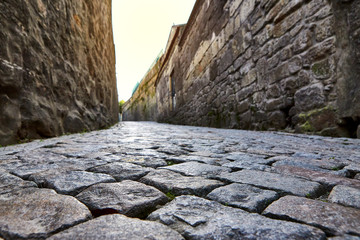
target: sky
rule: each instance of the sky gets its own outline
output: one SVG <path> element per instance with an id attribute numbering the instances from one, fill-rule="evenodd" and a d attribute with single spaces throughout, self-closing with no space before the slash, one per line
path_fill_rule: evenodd
<path id="1" fill-rule="evenodd" d="M 114 39 L 116 55 L 116 71 L 119 100 L 128 100 L 131 96 L 133 90 L 137 82 L 140 82 L 153 62 L 161 51 L 165 49 L 172 25 L 185 24 L 188 20 L 196 0 L 112 0 L 112 16 Z"/>

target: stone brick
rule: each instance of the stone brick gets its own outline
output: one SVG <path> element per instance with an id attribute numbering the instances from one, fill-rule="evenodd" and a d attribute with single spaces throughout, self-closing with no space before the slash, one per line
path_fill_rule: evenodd
<path id="1" fill-rule="evenodd" d="M 350 187 L 341 185 L 336 185 L 332 190 L 328 198 L 330 202 L 335 203 L 337 203 L 345 206 L 352 207 L 360 209 L 360 189 Z"/>
<path id="2" fill-rule="evenodd" d="M 247 0 L 246 2 L 245 0 L 241 6 L 240 11 L 240 19 L 241 23 L 244 23 L 246 21 L 248 17 L 254 9 L 255 7 L 255 0 Z"/>
<path id="3" fill-rule="evenodd" d="M 301 8 L 299 11 L 295 11 L 295 12 L 288 16 L 280 22 L 275 25 L 274 28 L 273 32 L 273 36 L 277 38 L 283 35 L 290 29 L 298 22 L 302 19 L 302 14 Z"/>
<path id="4" fill-rule="evenodd" d="M 284 78 L 288 77 L 290 74 L 289 69 L 289 63 L 283 63 L 283 64 L 279 66 L 270 72 L 268 76 L 269 82 L 269 84 L 272 84 L 279 81 Z"/>
<path id="5" fill-rule="evenodd" d="M 275 24 L 276 23 L 280 21 L 286 17 L 284 16 L 290 15 L 288 14 L 292 12 L 297 8 L 299 8 L 304 1 L 305 0 L 292 0 L 284 7 L 282 9 L 277 15 L 274 19 Z"/>
<path id="6" fill-rule="evenodd" d="M 269 12 L 266 17 L 266 21 L 272 21 L 282 10 L 285 5 L 288 4 L 289 0 L 284 0 L 286 1 L 276 1 L 277 3 Z M 266 8 L 271 8 L 270 6 L 274 5 L 274 2 L 274 1 L 268 1 L 270 2 L 266 5 L 268 6 L 265 5 Z"/>
<path id="7" fill-rule="evenodd" d="M 329 59 L 326 59 L 321 61 L 313 63 L 311 66 L 311 70 L 313 75 L 316 79 L 326 79 L 332 76 L 332 67 L 330 64 Z"/>
<path id="8" fill-rule="evenodd" d="M 338 235 L 348 233 L 355 233 L 358 235 L 360 232 L 360 223 L 358 220 L 360 217 L 360 210 L 345 207 L 335 204 L 318 201 L 310 199 L 292 196 L 286 196 L 271 204 L 268 208 L 266 208 L 263 214 L 269 216 L 274 216 L 282 218 L 291 219 L 311 225 L 319 227 L 329 234 L 336 234 Z"/>
<path id="9" fill-rule="evenodd" d="M 301 57 L 297 56 L 293 58 L 289 61 L 289 71 L 292 75 L 293 74 L 301 70 L 302 68 L 302 61 Z"/>
<path id="10" fill-rule="evenodd" d="M 335 26 L 333 17 L 329 17 L 317 24 L 316 25 L 315 31 L 315 35 L 317 42 L 321 42 L 327 38 L 335 35 L 335 30 L 334 32 L 333 26 Z"/>
<path id="11" fill-rule="evenodd" d="M 344 185 L 357 188 L 360 188 L 360 181 L 343 177 L 338 176 L 330 173 L 316 171 L 308 169 L 298 167 L 290 166 L 279 166 L 275 168 L 276 171 L 282 174 L 288 174 L 286 175 L 301 177 L 309 180 L 318 182 L 323 184 L 329 187 L 330 188 L 336 185 Z"/>
<path id="12" fill-rule="evenodd" d="M 307 86 L 298 90 L 295 94 L 295 105 L 302 111 L 306 111 L 311 110 L 317 108 L 323 107 L 325 103 L 325 99 L 323 91 L 323 86 L 320 84 L 315 84 L 313 85 Z"/>
<path id="13" fill-rule="evenodd" d="M 296 38 L 291 48 L 292 50 L 295 54 L 300 53 L 309 48 L 312 44 L 312 40 L 313 32 L 310 30 L 303 30 Z"/>
<path id="14" fill-rule="evenodd" d="M 280 174 L 264 172 L 260 171 L 248 170 L 237 171 L 239 172 L 225 173 L 219 177 L 224 180 L 234 182 L 253 185 L 259 187 L 276 190 L 282 192 L 291 193 L 295 195 L 302 196 L 308 196 L 306 195 L 314 196 L 319 196 L 323 190 L 321 185 L 317 183 L 293 177 L 280 175 Z"/>

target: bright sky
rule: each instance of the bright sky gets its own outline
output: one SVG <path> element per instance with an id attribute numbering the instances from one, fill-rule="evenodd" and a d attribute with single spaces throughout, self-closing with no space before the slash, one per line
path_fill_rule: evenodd
<path id="1" fill-rule="evenodd" d="M 127 100 L 131 97 L 132 91 L 138 81 L 139 83 L 161 50 L 165 50 L 172 25 L 182 24 L 187 22 L 196 0 L 112 0 L 113 14 L 113 25 L 114 39 L 116 51 L 116 63 L 117 83 L 119 100 Z"/>

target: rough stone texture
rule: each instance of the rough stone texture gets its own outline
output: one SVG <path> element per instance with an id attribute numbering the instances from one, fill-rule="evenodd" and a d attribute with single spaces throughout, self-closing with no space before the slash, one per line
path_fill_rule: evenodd
<path id="1" fill-rule="evenodd" d="M 13 193 L 15 194 L 0 195 L 0 235 L 8 239 L 16 239 L 43 238 L 54 232 L 66 227 L 72 226 L 91 218 L 90 211 L 81 203 L 74 198 L 69 196 L 57 195 L 54 190 L 30 188 Z"/>
<path id="2" fill-rule="evenodd" d="M 52 190 L 39 188 L 48 187 L 47 180 L 58 179 L 58 185 L 76 189 L 79 185 L 84 194 L 91 192 L 92 202 L 106 207 L 99 211 L 92 211 L 93 217 L 99 216 L 103 225 L 98 226 L 92 225 L 81 233 L 77 230 L 70 234 L 84 234 L 86 239 L 98 239 L 107 234 L 112 238 L 120 231 L 127 239 L 137 235 L 133 232 L 134 226 L 129 226 L 119 229 L 117 220 L 101 216 L 118 212 L 107 206 L 125 206 L 137 211 L 148 204 L 147 193 L 155 191 L 150 185 L 163 192 L 160 198 L 164 199 L 164 194 L 172 201 L 167 205 L 151 205 L 165 212 L 174 201 L 175 195 L 197 195 L 208 198 L 213 195 L 220 205 L 203 199 L 211 210 L 203 211 L 191 197 L 184 213 L 182 206 L 172 211 L 175 224 L 171 227 L 200 224 L 196 227 L 188 227 L 198 235 L 214 233 L 222 234 L 223 239 L 233 239 L 240 232 L 253 239 L 312 239 L 325 239 L 324 234 L 309 226 L 313 223 L 293 223 L 288 219 L 280 221 L 256 214 L 250 214 L 251 210 L 243 206 L 256 199 L 259 212 L 272 201 L 261 204 L 261 200 L 268 199 L 263 193 L 276 191 L 279 196 L 295 194 L 306 194 L 306 190 L 318 193 L 317 188 L 326 187 L 331 191 L 330 186 L 323 181 L 316 183 L 292 176 L 286 176 L 272 172 L 291 162 L 301 162 L 308 178 L 320 179 L 321 174 L 326 173 L 342 181 L 334 182 L 335 186 L 345 182 L 352 183 L 359 181 L 353 178 L 357 172 L 356 167 L 360 162 L 360 139 L 334 138 L 276 132 L 263 132 L 170 125 L 151 122 L 123 122 L 109 129 L 80 134 L 66 135 L 51 139 L 37 140 L 25 144 L 0 147 L 0 199 L 6 198 L 13 211 L 6 210 L 6 214 L 13 212 L 17 219 L 12 232 L 26 232 L 30 237 L 24 238 L 39 238 L 36 231 L 47 223 L 64 219 L 70 220 L 57 230 L 52 229 L 43 234 L 43 238 L 66 231 L 73 231 L 72 225 L 78 224 L 83 215 L 90 217 L 89 209 L 74 197 L 67 196 L 73 204 L 68 204 L 68 200 L 63 200 L 65 196 L 57 194 Z M 208 173 L 215 169 L 227 170 L 218 175 L 189 176 L 164 169 L 155 169 L 163 166 L 180 167 L 187 162 L 194 163 L 194 173 Z M 333 209 L 328 217 L 340 221 L 344 214 L 343 210 L 354 213 L 360 209 L 332 203 Z M 263 170 L 251 171 L 229 172 L 225 165 L 244 161 L 249 167 L 266 166 Z M 220 179 L 223 174 L 234 177 L 241 172 L 247 173 L 245 190 L 232 189 L 240 183 Z M 329 200 L 327 191 L 312 201 L 307 201 L 300 215 L 311 212 L 313 207 Z M 140 227 L 147 235 L 168 239 L 166 232 L 161 232 L 158 224 L 155 228 Z M 101 175 L 120 183 L 94 183 L 92 177 Z M 121 177 L 129 177 L 149 170 L 148 174 L 137 180 L 122 180 Z M 211 213 L 211 224 L 202 224 L 205 215 L 217 208 L 221 205 L 220 210 Z M 341 232 L 328 232 L 327 237 L 349 237 Z M 115 185 L 120 187 L 106 187 L 106 194 L 95 187 Z M 9 237 L 0 231 L 0 237 L 6 239 L 16 239 L 15 235 Z M 106 170 L 107 174 L 101 173 L 89 172 L 90 169 Z M 351 221 L 343 225 L 349 229 L 354 228 Z M 148 211 L 141 212 L 137 217 L 145 218 Z M 339 178 L 337 174 L 342 171 L 350 173 Z M 21 208 L 12 204 L 17 201 L 21 201 Z M 25 191 L 30 191 L 21 197 L 15 197 Z M 82 190 L 82 186 L 88 185 L 97 184 Z M 116 176 L 119 172 L 118 180 L 112 178 L 110 174 Z M 316 197 L 320 194 L 306 195 L 308 197 Z M 9 219 L 5 215 L 4 222 L 9 223 Z M 323 209 L 315 207 L 314 213 Z M 69 235 L 68 239 L 73 239 L 75 235 Z M 32 224 L 27 224 L 27 216 Z M 0 209 L 5 205 L 0 202 Z M 187 211 L 194 215 L 187 216 Z M 130 192 L 133 198 L 129 201 Z M 354 184 L 350 187 L 358 189 Z M 34 204 L 27 204 L 30 200 Z M 137 226 L 137 220 L 133 224 Z"/>
<path id="3" fill-rule="evenodd" d="M 107 174 L 113 176 L 117 181 L 128 180 L 137 180 L 142 177 L 144 176 L 152 170 L 151 168 L 147 168 L 143 167 L 133 164 L 125 162 L 114 162 L 116 163 L 112 163 L 100 166 L 95 167 L 88 169 L 88 171 Z"/>
<path id="4" fill-rule="evenodd" d="M 358 14 L 360 7 L 359 1 L 325 1 L 321 0 L 313 1 L 235 1 L 231 0 L 217 1 L 209 5 L 208 1 L 197 0 L 186 27 L 173 26 L 160 70 L 155 83 L 157 104 L 157 121 L 180 124 L 258 130 L 286 129 L 292 131 L 314 133 L 329 136 L 356 137 L 359 124 L 360 110 L 356 93 L 360 91 L 359 77 L 360 73 L 359 43 L 360 21 Z M 139 107 L 148 104 L 146 99 L 152 96 L 152 91 L 146 93 L 149 87 L 136 91 L 136 96 L 143 96 Z M 138 110 L 140 120 L 146 115 Z"/>
<path id="5" fill-rule="evenodd" d="M 290 219 L 319 227 L 331 234 L 343 234 L 347 233 L 359 235 L 360 231 L 360 224 L 359 220 L 360 216 L 360 211 L 352 208 L 347 208 L 336 204 L 323 202 L 294 196 L 286 196 L 271 204 L 268 208 L 266 208 L 263 214 L 270 216 L 276 216 L 283 219 Z"/>
<path id="6" fill-rule="evenodd" d="M 307 169 L 298 167 L 286 166 L 280 166 L 275 168 L 275 171 L 285 175 L 301 177 L 307 179 L 311 181 L 319 182 L 323 184 L 328 187 L 332 187 L 339 184 L 356 187 L 356 188 L 360 188 L 360 181 L 355 179 L 351 179 L 335 175 L 335 174 L 321 172 Z"/>
<path id="7" fill-rule="evenodd" d="M 37 186 L 34 182 L 26 181 L 25 181 L 20 178 L 10 174 L 0 169 L 0 195 L 3 194 L 5 194 L 13 191 L 22 189 L 24 188 L 37 187 Z"/>
<path id="8" fill-rule="evenodd" d="M 264 190 L 259 188 L 248 185 L 234 183 L 223 187 L 217 188 L 207 195 L 207 198 L 214 200 L 226 205 L 237 207 L 253 212 L 261 213 L 268 205 L 279 198 L 279 196 L 276 192 L 268 190 Z"/>
<path id="9" fill-rule="evenodd" d="M 105 174 L 98 173 L 94 173 L 82 171 L 69 171 L 71 172 L 66 172 L 55 175 L 53 174 L 43 176 L 34 181 L 43 181 L 44 186 L 55 189 L 59 193 L 71 195 L 75 195 L 87 187 L 98 183 L 107 182 L 115 182 L 115 179 L 109 175 Z"/>
<path id="10" fill-rule="evenodd" d="M 337 203 L 342 205 L 351 207 L 358 208 L 360 209 L 360 189 L 353 188 L 346 186 L 340 185 L 338 185 L 333 188 L 328 198 L 330 202 Z"/>
<path id="11" fill-rule="evenodd" d="M 102 128 L 113 124 L 118 121 L 118 109 L 115 70 L 115 62 L 111 15 L 111 1 L 62 1 L 52 2 L 41 0 L 28 2 L 8 1 L 1 1 L 0 6 L 1 44 L 0 53 L 0 145 L 15 143 L 22 140 L 57 136 L 66 133 L 71 133 Z"/>
<path id="12" fill-rule="evenodd" d="M 175 239 L 173 240 L 183 240 L 182 236 L 175 231 L 159 223 L 130 218 L 124 216 L 119 214 L 102 216 L 93 220 L 83 223 L 50 237 L 49 240 L 58 240 L 87 239 L 99 239 L 110 240 L 114 239 L 125 240 L 152 239 L 161 240 Z"/>
<path id="13" fill-rule="evenodd" d="M 299 224 L 269 219 L 256 214 L 250 214 L 241 210 L 224 206 L 218 203 L 193 196 L 180 196 L 164 207 L 152 213 L 147 219 L 156 220 L 164 224 L 169 226 L 180 233 L 187 239 L 275 239 L 321 239 L 325 237 L 323 232 L 315 228 Z"/>
<path id="14" fill-rule="evenodd" d="M 230 172 L 230 169 L 225 167 L 215 166 L 212 165 L 195 162 L 185 162 L 187 163 L 176 164 L 171 166 L 163 167 L 159 168 L 161 169 L 165 169 L 180 173 L 184 175 L 191 176 L 199 176 L 214 177 L 219 175 L 225 172 Z"/>
<path id="15" fill-rule="evenodd" d="M 88 188 L 75 197 L 85 204 L 92 211 L 94 215 L 98 215 L 102 212 L 106 213 L 107 211 L 111 211 L 123 214 L 130 217 L 136 217 L 140 218 L 145 216 L 149 213 L 154 210 L 156 206 L 165 204 L 168 200 L 166 196 L 161 192 L 154 188 L 141 183 L 128 180 L 126 180 L 119 183 L 103 183 L 94 185 Z"/>
<path id="16" fill-rule="evenodd" d="M 186 177 L 178 173 L 173 172 L 168 170 L 159 170 L 152 172 L 139 180 L 146 184 L 151 185 L 159 189 L 165 193 L 170 193 L 176 195 L 183 195 L 185 194 L 201 196 L 205 196 L 212 190 L 223 185 L 223 183 L 219 181 L 215 180 L 211 180 L 201 177 Z"/>
<path id="17" fill-rule="evenodd" d="M 300 196 L 311 196 L 315 197 L 320 195 L 324 191 L 321 185 L 317 183 L 301 179 L 288 176 L 284 176 L 279 174 L 250 170 L 244 170 L 236 172 L 222 174 L 219 178 L 228 181 L 254 185 L 259 187 L 263 187 Z"/>

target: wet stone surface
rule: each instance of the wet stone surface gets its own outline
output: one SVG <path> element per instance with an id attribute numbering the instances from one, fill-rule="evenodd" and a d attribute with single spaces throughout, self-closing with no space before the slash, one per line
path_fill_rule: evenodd
<path id="1" fill-rule="evenodd" d="M 267 132 L 256 132 L 170 125 L 147 122 L 124 122 L 106 130 L 65 136 L 0 148 L 0 239 L 39 239 L 49 237 L 53 239 L 279 239 L 356 239 L 360 236 L 359 224 L 360 158 L 360 140 Z"/>

